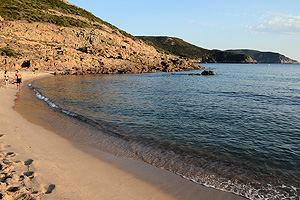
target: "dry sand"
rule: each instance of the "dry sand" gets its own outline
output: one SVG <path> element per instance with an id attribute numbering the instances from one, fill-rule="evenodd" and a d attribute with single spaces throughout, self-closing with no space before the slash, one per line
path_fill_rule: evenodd
<path id="1" fill-rule="evenodd" d="M 79 148 L 54 132 L 29 122 L 13 109 L 16 94 L 22 95 L 22 91 L 16 90 L 16 85 L 10 84 L 7 90 L 1 83 L 0 92 L 0 170 L 1 174 L 0 191 L 2 199 L 77 199 L 82 200 L 93 199 L 98 200 L 125 199 L 155 199 L 159 200 L 178 199 L 200 199 L 198 200 L 219 199 L 245 199 L 239 196 L 209 188 L 193 183 L 169 172 L 138 161 L 120 158 L 96 150 L 92 150 L 85 147 Z M 25 80 L 40 76 L 49 76 L 49 73 L 43 73 L 21 72 Z M 3 72 L 1 72 L 1 79 L 3 76 Z M 8 74 L 13 77 L 13 73 Z"/>

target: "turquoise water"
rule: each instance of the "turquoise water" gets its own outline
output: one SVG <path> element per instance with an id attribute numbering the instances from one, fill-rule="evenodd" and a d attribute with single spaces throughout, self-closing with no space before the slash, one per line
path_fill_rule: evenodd
<path id="1" fill-rule="evenodd" d="M 189 76 L 191 72 L 136 74 L 104 75 L 72 76 L 57 76 L 32 82 L 32 87 L 37 93 L 38 98 L 47 102 L 55 110 L 75 118 L 98 129 L 92 133 L 78 135 L 79 140 L 84 140 L 87 144 L 120 156 L 137 159 L 171 171 L 196 182 L 207 186 L 235 193 L 251 199 L 299 199 L 300 191 L 300 65 L 234 64 L 204 64 L 206 68 L 211 68 L 218 74 L 214 76 Z M 196 73 L 202 71 L 192 71 Z"/>

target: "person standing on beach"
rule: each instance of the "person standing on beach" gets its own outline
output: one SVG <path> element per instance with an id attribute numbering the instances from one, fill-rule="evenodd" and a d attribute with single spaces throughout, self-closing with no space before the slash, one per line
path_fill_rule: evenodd
<path id="1" fill-rule="evenodd" d="M 9 84 L 9 77 L 7 73 L 7 71 L 5 71 L 4 74 L 4 76 L 5 88 L 7 88 Z"/>
<path id="2" fill-rule="evenodd" d="M 17 89 L 21 90 L 19 89 L 21 89 L 22 77 L 21 72 L 20 74 L 19 70 L 17 70 L 15 76 L 16 81 L 17 85 Z"/>

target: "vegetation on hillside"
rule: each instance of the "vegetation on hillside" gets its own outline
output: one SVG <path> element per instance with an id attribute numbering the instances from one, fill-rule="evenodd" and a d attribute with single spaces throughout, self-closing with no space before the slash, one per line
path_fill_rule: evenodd
<path id="1" fill-rule="evenodd" d="M 19 54 L 12 49 L 8 47 L 2 47 L 4 48 L 0 48 L 0 55 L 2 56 L 17 57 Z"/>
<path id="2" fill-rule="evenodd" d="M 177 55 L 194 59 L 198 59 L 200 57 L 211 56 L 211 52 L 209 50 L 202 48 L 196 46 L 188 43 L 181 39 L 172 37 L 168 37 L 162 36 L 163 37 L 143 36 L 136 36 L 141 39 L 146 43 L 155 47 L 159 52 Z"/>
<path id="3" fill-rule="evenodd" d="M 91 13 L 83 9 L 76 6 L 72 5 L 66 3 L 61 0 L 1 0 L 0 7 L 0 15 L 6 20 L 25 20 L 29 22 L 46 22 L 55 24 L 60 26 L 71 27 L 80 27 L 84 28 L 88 27 L 92 27 L 101 29 L 102 28 L 99 24 L 98 26 L 97 23 L 106 25 L 114 30 L 118 30 L 122 34 L 128 37 L 134 37 L 124 31 L 120 30 L 116 27 L 109 23 L 102 20 Z M 66 15 L 74 15 L 86 18 L 87 20 L 76 19 L 70 16 L 58 16 L 54 14 L 50 14 L 52 9 Z M 89 23 L 91 22 L 98 22 L 96 23 Z"/>
<path id="4" fill-rule="evenodd" d="M 219 63 L 226 62 L 226 63 L 230 62 L 235 63 L 244 62 L 247 60 L 248 56 L 244 54 L 239 54 L 228 52 L 221 51 L 217 50 L 210 50 L 199 47 L 186 42 L 182 39 L 171 37 L 164 37 L 144 36 L 136 36 L 141 39 L 146 43 L 155 47 L 158 52 L 171 54 L 198 60 L 201 60 L 201 62 L 215 62 Z"/>

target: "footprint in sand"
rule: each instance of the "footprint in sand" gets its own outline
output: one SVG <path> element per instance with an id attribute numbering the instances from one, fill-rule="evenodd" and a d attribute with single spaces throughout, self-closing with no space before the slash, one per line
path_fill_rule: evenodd
<path id="1" fill-rule="evenodd" d="M 33 160 L 31 159 L 27 159 L 29 160 L 24 161 L 24 165 L 27 166 L 28 172 L 30 167 L 30 166 L 33 162 Z"/>
<path id="2" fill-rule="evenodd" d="M 33 179 L 34 177 L 34 172 L 33 171 L 30 171 L 22 173 L 30 179 Z"/>
<path id="3" fill-rule="evenodd" d="M 19 189 L 19 187 L 10 187 L 5 191 L 12 192 L 17 192 Z"/>
<path id="4" fill-rule="evenodd" d="M 19 182 L 23 181 L 25 178 L 24 174 L 23 176 L 22 174 L 19 178 Z"/>
<path id="5" fill-rule="evenodd" d="M 45 194 L 49 194 L 53 192 L 52 191 L 55 189 L 55 185 L 54 184 L 50 184 L 48 187 L 46 192 L 45 193 Z"/>
<path id="6" fill-rule="evenodd" d="M 26 166 L 30 166 L 33 162 L 33 160 L 31 159 L 27 159 L 29 160 L 24 161 L 24 165 Z"/>
<path id="7" fill-rule="evenodd" d="M 7 154 L 6 152 L 6 157 L 13 157 L 17 155 L 13 152 L 8 152 Z"/>
<path id="8" fill-rule="evenodd" d="M 1 173 L 1 175 L 0 182 L 3 183 L 7 183 L 7 179 L 12 179 L 13 175 L 14 174 L 9 173 L 11 174 L 5 173 Z"/>

